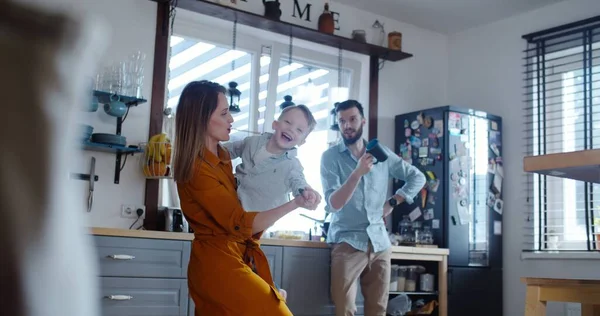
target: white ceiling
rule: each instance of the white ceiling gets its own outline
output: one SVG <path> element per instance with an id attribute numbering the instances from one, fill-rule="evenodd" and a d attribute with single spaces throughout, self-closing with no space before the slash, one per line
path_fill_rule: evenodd
<path id="1" fill-rule="evenodd" d="M 337 2 L 420 27 L 445 34 L 451 34 L 506 18 L 510 16 L 559 2 L 564 0 L 337 0 Z"/>

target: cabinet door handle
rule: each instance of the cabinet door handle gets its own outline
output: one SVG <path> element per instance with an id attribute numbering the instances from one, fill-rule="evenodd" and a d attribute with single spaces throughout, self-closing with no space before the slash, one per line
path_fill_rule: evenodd
<path id="1" fill-rule="evenodd" d="M 135 259 L 135 256 L 128 255 L 114 254 L 106 257 L 113 259 L 114 260 L 131 260 Z"/>
<path id="2" fill-rule="evenodd" d="M 133 299 L 133 296 L 127 295 L 108 295 L 105 297 L 111 300 L 122 301 L 129 300 Z"/>

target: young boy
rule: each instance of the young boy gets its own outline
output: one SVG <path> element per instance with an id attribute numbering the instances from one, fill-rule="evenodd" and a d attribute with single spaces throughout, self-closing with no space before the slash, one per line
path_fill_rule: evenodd
<path id="1" fill-rule="evenodd" d="M 283 109 L 278 119 L 272 125 L 274 132 L 247 137 L 239 141 L 228 142 L 222 145 L 230 152 L 231 159 L 242 157 L 242 163 L 236 167 L 236 177 L 238 184 L 238 196 L 245 210 L 252 211 L 265 211 L 279 206 L 289 201 L 289 193 L 295 196 L 301 194 L 306 198 L 313 201 L 317 199 L 318 193 L 310 188 L 305 179 L 300 161 L 296 158 L 297 154 L 296 146 L 304 144 L 306 138 L 315 127 L 316 122 L 310 110 L 304 105 L 293 105 Z"/>
<path id="2" fill-rule="evenodd" d="M 289 201 L 289 193 L 295 196 L 301 194 L 308 200 L 317 203 L 320 199 L 320 195 L 307 184 L 303 172 L 303 168 L 300 162 L 296 157 L 297 153 L 296 147 L 305 143 L 305 139 L 315 127 L 316 122 L 310 110 L 304 105 L 293 105 L 283 109 L 277 121 L 272 124 L 273 133 L 264 133 L 260 135 L 247 137 L 242 140 L 222 144 L 230 153 L 232 159 L 242 157 L 242 163 L 237 166 L 235 175 L 238 183 L 237 193 L 244 209 L 248 211 L 265 211 L 279 206 Z M 286 291 L 280 289 L 282 296 L 286 298 Z"/>

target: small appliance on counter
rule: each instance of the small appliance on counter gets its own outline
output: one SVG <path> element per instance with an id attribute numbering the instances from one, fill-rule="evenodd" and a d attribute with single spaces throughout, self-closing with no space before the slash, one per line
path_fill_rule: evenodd
<path id="1" fill-rule="evenodd" d="M 183 213 L 180 209 L 172 208 L 167 208 L 163 207 L 159 209 L 159 228 L 161 228 L 165 231 L 172 232 L 182 232 L 187 233 L 191 232 L 189 225 L 183 214 Z"/>

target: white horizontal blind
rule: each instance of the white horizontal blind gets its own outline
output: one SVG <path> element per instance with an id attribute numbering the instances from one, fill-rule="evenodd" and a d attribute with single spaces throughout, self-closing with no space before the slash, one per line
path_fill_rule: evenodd
<path id="1" fill-rule="evenodd" d="M 529 156 L 600 148 L 600 17 L 524 36 L 527 41 L 524 60 L 525 87 L 524 128 L 525 142 L 524 155 Z M 526 210 L 524 216 L 525 251 L 595 251 L 598 247 L 596 242 L 600 236 L 600 185 L 555 177 L 525 173 L 526 191 Z"/>

